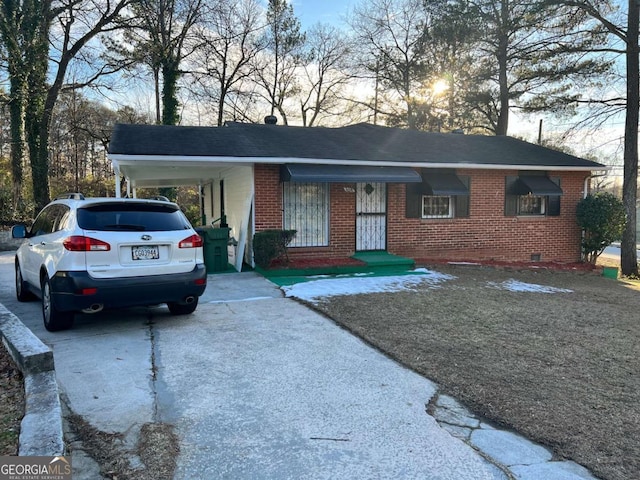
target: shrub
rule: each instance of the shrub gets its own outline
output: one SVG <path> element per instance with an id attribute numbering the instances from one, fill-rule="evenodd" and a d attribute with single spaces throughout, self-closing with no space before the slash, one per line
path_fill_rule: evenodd
<path id="1" fill-rule="evenodd" d="M 277 259 L 283 256 L 287 257 L 287 247 L 296 234 L 296 230 L 277 230 L 275 229 L 258 232 L 254 235 L 253 242 L 254 259 L 257 265 L 263 268 L 268 268 L 273 260 Z"/>
<path id="2" fill-rule="evenodd" d="M 623 202 L 608 192 L 600 192 L 593 195 L 589 195 L 578 203 L 576 212 L 578 223 L 583 230 L 582 251 L 585 259 L 591 264 L 595 264 L 598 257 L 606 247 L 612 243 L 621 239 L 626 223 L 626 217 Z"/>

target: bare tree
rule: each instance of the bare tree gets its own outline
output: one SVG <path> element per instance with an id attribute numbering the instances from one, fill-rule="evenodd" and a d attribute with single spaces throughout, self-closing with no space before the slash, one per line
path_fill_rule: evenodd
<path id="1" fill-rule="evenodd" d="M 324 116 L 336 116 L 342 112 L 331 111 L 340 104 L 341 92 L 351 78 L 349 71 L 349 63 L 353 45 L 347 35 L 336 27 L 330 25 L 316 24 L 307 33 L 307 39 L 305 47 L 305 56 L 306 63 L 303 68 L 300 91 L 300 109 L 304 126 L 314 126 Z"/>
<path id="2" fill-rule="evenodd" d="M 179 122 L 178 82 L 181 75 L 181 62 L 191 54 L 197 46 L 194 36 L 195 25 L 201 20 L 203 9 L 203 0 L 135 0 L 132 7 L 137 19 L 135 28 L 128 30 L 125 38 L 133 45 L 133 51 L 128 52 L 130 57 L 150 67 L 153 74 L 156 93 L 156 114 L 158 123 L 174 125 Z M 162 81 L 162 92 L 160 95 L 160 81 Z"/>
<path id="3" fill-rule="evenodd" d="M 192 60 L 192 74 L 196 85 L 192 87 L 200 98 L 215 99 L 217 114 L 216 122 L 219 127 L 224 123 L 226 110 L 234 111 L 232 98 L 248 94 L 242 88 L 246 82 L 254 73 L 256 57 L 262 49 L 258 38 L 264 28 L 261 18 L 261 9 L 256 0 L 234 0 L 228 1 L 218 0 L 208 11 L 200 33 L 201 47 Z"/>
<path id="4" fill-rule="evenodd" d="M 389 112 L 387 116 L 392 116 L 397 119 L 391 123 L 403 124 L 412 129 L 417 128 L 416 106 L 424 101 L 421 95 L 426 68 L 424 55 L 428 28 L 430 24 L 430 16 L 423 0 L 365 0 L 354 8 L 352 16 L 349 22 L 354 32 L 355 39 L 360 48 L 360 65 L 374 78 L 378 88 L 385 92 L 393 103 L 403 105 L 400 114 Z M 386 108 L 394 109 L 394 105 L 389 103 Z M 379 102 L 375 110 L 380 108 Z"/>
<path id="5" fill-rule="evenodd" d="M 61 91 L 67 88 L 80 88 L 91 84 L 103 76 L 118 70 L 120 66 L 96 61 L 85 65 L 86 73 L 84 79 L 71 85 L 65 83 L 68 69 L 74 61 L 81 61 L 83 56 L 92 46 L 91 41 L 103 34 L 122 27 L 123 13 L 133 0 L 104 1 L 78 0 L 10 0 L 3 3 L 2 18 L 2 38 L 8 57 L 19 59 L 20 70 L 12 69 L 9 73 L 12 82 L 17 81 L 20 87 L 12 91 L 12 100 L 18 110 L 12 115 L 18 125 L 24 118 L 24 130 L 29 150 L 34 198 L 37 209 L 49 201 L 48 168 L 50 124 L 54 107 Z"/>
<path id="6" fill-rule="evenodd" d="M 637 237 L 636 227 L 637 223 L 636 207 L 638 184 L 638 126 L 640 110 L 640 78 L 639 37 L 640 7 L 636 0 L 629 0 L 626 5 L 626 20 L 615 17 L 616 11 L 608 1 L 602 0 L 588 1 L 576 0 L 558 2 L 570 7 L 580 9 L 600 24 L 615 40 L 623 45 L 622 49 L 610 49 L 625 56 L 625 70 L 626 96 L 624 100 L 625 112 L 625 118 L 623 184 L 623 202 L 627 219 L 627 223 L 623 235 L 621 245 L 621 273 L 628 276 L 638 276 Z"/>
<path id="7" fill-rule="evenodd" d="M 305 35 L 301 31 L 300 23 L 294 13 L 292 5 L 285 0 L 268 0 L 266 30 L 262 40 L 267 55 L 263 55 L 258 60 L 258 65 L 256 70 L 257 80 L 265 93 L 264 97 L 269 103 L 271 116 L 277 110 L 282 117 L 284 125 L 288 124 L 287 113 L 285 109 L 285 101 L 293 96 L 298 92 L 297 81 L 297 69 L 301 62 L 302 47 L 305 41 Z"/>

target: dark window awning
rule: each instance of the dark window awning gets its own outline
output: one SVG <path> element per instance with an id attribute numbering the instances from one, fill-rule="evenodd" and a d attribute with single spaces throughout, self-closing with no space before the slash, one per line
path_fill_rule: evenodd
<path id="1" fill-rule="evenodd" d="M 427 195 L 444 196 L 460 196 L 469 195 L 469 190 L 461 180 L 455 173 L 445 173 L 435 172 L 431 173 L 423 170 L 423 193 Z"/>
<path id="2" fill-rule="evenodd" d="M 514 183 L 509 193 L 513 195 L 524 195 L 547 196 L 559 196 L 563 195 L 563 191 L 559 185 L 552 181 L 549 177 L 540 175 L 520 175 Z"/>
<path id="3" fill-rule="evenodd" d="M 281 166 L 280 177 L 281 181 L 305 183 L 354 183 L 358 182 L 403 183 L 418 183 L 422 181 L 420 174 L 416 171 L 409 167 L 379 166 L 326 165 L 304 164 L 286 164 Z"/>

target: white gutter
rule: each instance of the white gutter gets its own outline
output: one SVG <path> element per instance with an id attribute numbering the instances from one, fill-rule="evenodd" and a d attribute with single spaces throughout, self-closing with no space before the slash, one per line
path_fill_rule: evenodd
<path id="1" fill-rule="evenodd" d="M 342 160 L 282 157 L 223 157 L 199 156 L 133 155 L 111 154 L 107 156 L 118 168 L 129 165 L 142 165 L 146 162 L 161 163 L 170 163 L 179 162 L 193 166 L 207 164 L 211 166 L 218 164 L 225 165 L 232 164 L 240 166 L 249 166 L 255 164 L 313 164 L 363 166 L 386 166 L 432 168 L 497 170 L 568 171 L 609 171 L 613 167 L 607 166 L 590 167 L 584 166 L 525 165 L 521 164 L 488 164 L 466 163 L 445 163 L 423 162 L 360 160 L 346 159 Z"/>

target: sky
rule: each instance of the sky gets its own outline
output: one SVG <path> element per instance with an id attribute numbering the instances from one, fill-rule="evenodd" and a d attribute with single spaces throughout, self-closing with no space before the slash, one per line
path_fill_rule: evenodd
<path id="1" fill-rule="evenodd" d="M 357 2 L 357 0 L 291 0 L 295 14 L 300 20 L 304 30 L 318 22 L 329 23 L 340 26 L 349 9 L 353 7 Z"/>

